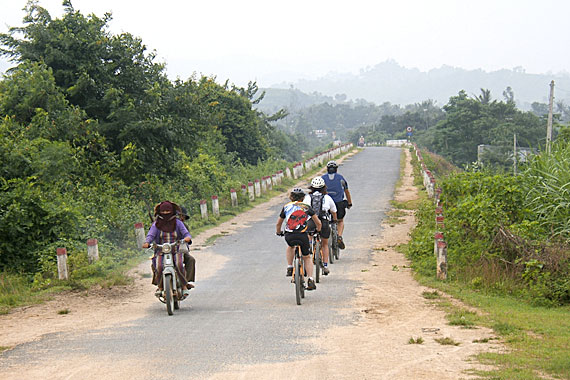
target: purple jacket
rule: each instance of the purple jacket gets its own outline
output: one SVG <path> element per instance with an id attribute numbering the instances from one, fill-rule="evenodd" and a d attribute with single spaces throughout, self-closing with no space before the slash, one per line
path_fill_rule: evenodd
<path id="1" fill-rule="evenodd" d="M 188 236 L 191 238 L 191 235 L 182 221 L 176 218 L 176 233 L 178 239 L 182 239 Z M 155 223 L 153 223 L 149 230 L 149 231 L 144 242 L 151 243 L 156 240 L 159 235 L 159 229 L 155 225 Z"/>

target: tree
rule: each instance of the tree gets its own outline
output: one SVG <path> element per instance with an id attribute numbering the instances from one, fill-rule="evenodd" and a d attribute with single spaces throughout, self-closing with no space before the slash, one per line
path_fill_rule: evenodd
<path id="1" fill-rule="evenodd" d="M 544 133 L 540 118 L 530 112 L 522 112 L 516 109 L 514 102 L 500 102 L 496 101 L 488 102 L 489 95 L 485 90 L 480 98 L 472 99 L 468 98 L 465 91 L 461 91 L 457 96 L 451 97 L 448 103 L 444 107 L 447 116 L 435 126 L 432 135 L 433 139 L 425 144 L 429 148 L 449 159 L 456 165 L 464 165 L 477 160 L 477 146 L 481 144 L 488 144 L 500 146 L 511 146 L 514 132 L 518 140 L 528 146 L 537 147 L 543 138 Z"/>
<path id="2" fill-rule="evenodd" d="M 481 103 L 484 104 L 488 104 L 490 103 L 492 98 L 491 95 L 491 91 L 488 89 L 486 89 L 480 88 L 481 94 L 475 98 Z"/>
<path id="3" fill-rule="evenodd" d="M 514 96 L 514 92 L 510 86 L 508 86 L 503 92 L 503 96 L 505 100 L 505 102 L 510 103 L 514 103 L 515 101 Z"/>
<path id="4" fill-rule="evenodd" d="M 154 63 L 155 54 L 147 54 L 146 49 L 141 40 L 127 33 L 115 36 L 106 31 L 107 24 L 111 19 L 111 14 L 107 13 L 101 18 L 94 15 L 85 16 L 75 10 L 69 0 L 63 1 L 64 13 L 62 19 L 52 19 L 47 10 L 39 6 L 37 2 L 30 0 L 25 7 L 24 27 L 11 27 L 8 33 L 0 35 L 0 43 L 5 46 L 0 53 L 21 64 L 28 62 L 37 62 L 45 65 L 51 69 L 55 82 L 70 103 L 83 109 L 89 117 L 98 120 L 101 132 L 108 138 L 111 146 L 118 153 L 123 148 L 116 139 L 124 125 L 129 121 L 143 119 L 152 113 L 156 106 L 151 92 L 156 85 L 168 81 L 163 73 L 164 65 Z"/>
<path id="5" fill-rule="evenodd" d="M 549 110 L 549 106 L 545 103 L 533 102 L 531 105 L 531 110 L 535 115 L 540 116 L 544 116 L 548 114 Z"/>

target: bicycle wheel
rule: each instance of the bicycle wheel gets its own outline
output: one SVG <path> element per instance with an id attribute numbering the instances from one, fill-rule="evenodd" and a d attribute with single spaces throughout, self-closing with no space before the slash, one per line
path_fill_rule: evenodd
<path id="1" fill-rule="evenodd" d="M 299 259 L 300 261 L 301 273 L 302 273 L 300 277 L 301 283 L 300 289 L 301 291 L 301 298 L 305 298 L 305 279 L 307 274 L 306 273 L 306 269 L 304 266 L 304 262 L 302 257 L 301 255 Z"/>
<path id="2" fill-rule="evenodd" d="M 331 249 L 330 256 L 334 256 L 334 257 L 337 261 L 340 257 L 340 251 L 338 245 L 338 232 L 337 227 L 335 224 L 331 230 Z"/>
<path id="3" fill-rule="evenodd" d="M 335 259 L 334 257 L 333 250 L 333 243 L 334 239 L 332 234 L 332 232 L 328 242 L 329 252 L 329 263 L 333 264 Z"/>
<path id="4" fill-rule="evenodd" d="M 301 268 L 300 264 L 299 259 L 296 254 L 296 256 L 294 259 L 294 281 L 295 285 L 296 301 L 297 305 L 301 305 L 301 289 L 302 285 L 301 280 Z"/>
<path id="5" fill-rule="evenodd" d="M 315 279 L 316 283 L 319 283 L 320 279 L 320 275 L 322 262 L 321 251 L 321 245 L 320 241 L 316 241 L 314 245 L 314 253 L 315 275 Z"/>
<path id="6" fill-rule="evenodd" d="M 164 280 L 163 281 L 164 283 L 165 301 L 168 315 L 173 315 L 174 304 L 174 300 L 172 290 L 172 279 L 170 274 L 164 276 Z"/>

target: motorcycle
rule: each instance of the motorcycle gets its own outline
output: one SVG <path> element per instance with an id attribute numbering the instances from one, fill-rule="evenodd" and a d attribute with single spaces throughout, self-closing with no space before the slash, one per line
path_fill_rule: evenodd
<path id="1" fill-rule="evenodd" d="M 160 244 L 153 243 L 148 249 L 153 251 L 152 259 L 155 255 L 159 255 L 163 257 L 162 263 L 163 267 L 162 276 L 163 290 L 156 293 L 157 298 L 162 302 L 166 304 L 168 315 L 173 315 L 174 310 L 179 309 L 179 303 L 188 297 L 184 293 L 184 292 L 176 270 L 173 255 L 173 251 L 183 242 L 180 240 L 176 242 Z"/>

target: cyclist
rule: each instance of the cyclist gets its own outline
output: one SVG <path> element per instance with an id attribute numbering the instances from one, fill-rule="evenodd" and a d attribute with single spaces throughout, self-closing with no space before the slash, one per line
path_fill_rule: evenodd
<path id="1" fill-rule="evenodd" d="M 322 177 L 316 177 L 312 179 L 309 189 L 309 194 L 306 195 L 303 201 L 311 206 L 321 221 L 322 225 L 320 234 L 321 238 L 321 244 L 323 256 L 323 274 L 327 276 L 330 272 L 328 267 L 329 255 L 328 239 L 329 239 L 331 231 L 329 223 L 332 214 L 332 222 L 337 224 L 337 208 L 335 203 L 331 197 L 327 194 L 327 188 Z M 312 220 L 308 221 L 309 231 L 314 230 L 315 226 Z"/>
<path id="2" fill-rule="evenodd" d="M 322 225 L 316 214 L 310 206 L 302 202 L 305 196 L 304 190 L 295 187 L 290 193 L 289 198 L 292 201 L 284 205 L 281 211 L 276 224 L 276 235 L 283 236 L 282 230 L 283 222 L 285 222 L 285 239 L 288 245 L 286 249 L 287 270 L 285 275 L 292 276 L 293 269 L 294 247 L 298 245 L 301 249 L 305 270 L 308 277 L 307 290 L 313 290 L 317 288 L 313 276 L 313 269 L 312 260 L 310 256 L 310 247 L 307 230 L 308 229 L 307 222 L 309 218 L 313 220 L 316 226 L 316 230 L 320 232 Z"/>
<path id="3" fill-rule="evenodd" d="M 325 182 L 328 193 L 332 198 L 335 203 L 337 208 L 338 229 L 338 245 L 340 249 L 345 249 L 345 244 L 342 237 L 344 226 L 344 217 L 346 214 L 346 209 L 350 209 L 352 206 L 352 201 L 350 192 L 348 188 L 348 184 L 345 178 L 341 174 L 337 173 L 338 165 L 335 161 L 329 161 L 327 164 L 327 173 L 321 177 Z"/>

